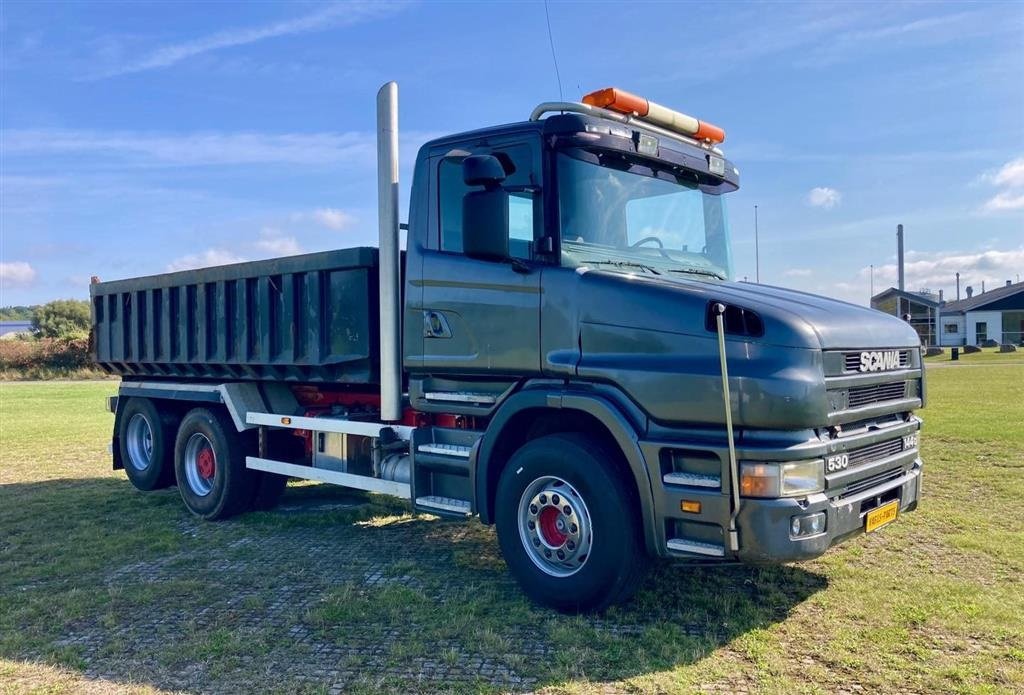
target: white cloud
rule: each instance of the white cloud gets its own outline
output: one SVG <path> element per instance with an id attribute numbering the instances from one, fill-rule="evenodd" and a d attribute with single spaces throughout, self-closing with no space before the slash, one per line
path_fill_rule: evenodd
<path id="1" fill-rule="evenodd" d="M 1008 162 L 997 171 L 986 176 L 986 179 L 998 186 L 1004 186 L 1012 188 L 1024 187 L 1024 156 Z"/>
<path id="2" fill-rule="evenodd" d="M 784 271 L 783 276 L 788 277 L 797 278 L 810 277 L 813 273 L 812 269 L 798 268 L 792 268 Z"/>
<path id="3" fill-rule="evenodd" d="M 1015 193 L 1008 191 L 1004 191 L 997 194 L 985 202 L 982 207 L 983 212 L 994 212 L 1024 209 L 1024 192 L 1020 193 Z"/>
<path id="4" fill-rule="evenodd" d="M 113 166 L 203 166 L 260 164 L 347 165 L 360 169 L 373 169 L 376 165 L 376 134 L 364 131 L 296 133 L 235 132 L 162 133 L 158 132 L 74 130 L 64 129 L 11 129 L 0 131 L 6 163 L 18 158 L 37 166 L 41 157 L 61 157 L 60 168 L 66 171 L 79 164 L 84 168 L 109 170 Z M 424 131 L 406 131 L 401 136 L 402 164 L 411 163 L 419 147 L 428 140 L 438 137 L 440 133 Z M 73 163 L 67 160 L 72 157 L 79 158 Z"/>
<path id="5" fill-rule="evenodd" d="M 315 221 L 325 227 L 337 231 L 341 231 L 353 225 L 356 221 L 354 216 L 339 209 L 333 208 L 319 208 L 308 215 Z"/>
<path id="6" fill-rule="evenodd" d="M 5 156 L 20 155 L 86 155 L 91 163 L 107 160 L 187 166 L 204 165 L 230 165 L 263 163 L 322 164 L 353 160 L 371 166 L 375 155 L 374 134 L 361 132 L 331 133 L 226 133 L 216 132 L 172 134 L 113 131 L 107 132 L 63 129 L 21 130 L 2 130 Z"/>
<path id="7" fill-rule="evenodd" d="M 841 202 L 842 196 L 838 190 L 827 187 L 815 187 L 808 192 L 807 199 L 807 203 L 814 207 L 820 207 L 826 209 L 832 209 Z"/>
<path id="8" fill-rule="evenodd" d="M 388 16 L 405 7 L 409 3 L 401 2 L 365 2 L 355 1 L 329 5 L 309 14 L 291 19 L 260 26 L 229 29 L 179 43 L 162 46 L 142 57 L 124 62 L 92 75 L 93 79 L 129 74 L 168 67 L 195 56 L 218 50 L 246 45 L 273 38 L 335 28 L 350 26 L 363 22 Z"/>
<path id="9" fill-rule="evenodd" d="M 15 261 L 11 262 L 0 262 L 0 288 L 6 289 L 21 288 L 31 286 L 37 278 L 37 272 L 29 263 L 21 261 Z"/>
<path id="10" fill-rule="evenodd" d="M 1024 209 L 1024 176 L 1024 157 L 1020 157 L 1006 163 L 1000 169 L 981 175 L 981 181 L 1003 189 L 987 200 L 981 207 L 981 211 L 985 213 L 993 213 Z"/>
<path id="11" fill-rule="evenodd" d="M 165 269 L 169 272 L 242 262 L 248 260 L 228 250 L 216 248 L 211 248 L 197 254 L 191 254 L 180 257 L 168 263 Z"/>
<path id="12" fill-rule="evenodd" d="M 1024 270 L 1024 246 L 1016 249 L 1002 251 L 992 250 L 978 252 L 928 253 L 915 252 L 908 254 L 905 264 L 906 288 L 912 291 L 920 289 L 945 290 L 947 300 L 955 298 L 955 273 L 961 273 L 961 289 L 971 284 L 976 292 L 980 292 L 982 280 L 989 289 L 1004 285 L 1006 280 L 1016 281 L 1017 275 Z M 874 267 L 875 292 L 890 286 L 896 286 L 898 279 L 898 266 L 894 263 Z M 870 268 L 862 268 L 858 274 L 862 281 L 867 282 L 871 272 Z"/>
<path id="13" fill-rule="evenodd" d="M 257 251 L 277 256 L 288 256 L 302 253 L 302 249 L 294 236 L 282 236 L 280 230 L 268 227 L 263 229 L 260 234 L 260 238 L 255 241 L 253 245 Z"/>

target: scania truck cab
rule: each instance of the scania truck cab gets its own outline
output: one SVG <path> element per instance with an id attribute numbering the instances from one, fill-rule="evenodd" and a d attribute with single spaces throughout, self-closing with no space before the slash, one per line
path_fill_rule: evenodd
<path id="1" fill-rule="evenodd" d="M 561 610 L 598 610 L 632 595 L 649 556 L 699 562 L 779 563 L 814 558 L 848 537 L 885 526 L 918 505 L 922 465 L 917 448 L 925 385 L 919 337 L 906 322 L 870 309 L 783 288 L 734 281 L 726 201 L 739 184 L 737 168 L 721 153 L 722 129 L 618 89 L 599 90 L 576 102 L 541 103 L 525 121 L 436 139 L 424 145 L 416 158 L 404 252 L 400 252 L 397 195 L 397 87 L 389 82 L 378 96 L 381 247 L 333 252 L 92 285 L 97 362 L 123 378 L 114 411 L 113 459 L 138 488 L 151 489 L 176 482 L 188 509 L 210 520 L 274 503 L 287 477 L 312 479 L 403 497 L 419 512 L 495 523 L 502 554 L 527 595 Z"/>

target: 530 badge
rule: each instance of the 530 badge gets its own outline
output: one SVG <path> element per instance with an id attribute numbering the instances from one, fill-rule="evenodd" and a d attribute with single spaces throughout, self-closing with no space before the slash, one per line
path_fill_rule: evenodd
<path id="1" fill-rule="evenodd" d="M 830 456 L 826 458 L 825 468 L 827 473 L 837 472 L 848 468 L 849 464 L 849 455 L 844 453 Z"/>

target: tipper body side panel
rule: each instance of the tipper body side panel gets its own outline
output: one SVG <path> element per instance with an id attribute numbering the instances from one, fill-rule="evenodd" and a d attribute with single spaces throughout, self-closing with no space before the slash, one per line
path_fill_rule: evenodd
<path id="1" fill-rule="evenodd" d="M 97 363 L 107 372 L 127 377 L 353 383 L 377 383 L 379 379 L 378 348 L 378 260 L 375 248 L 354 248 L 91 284 L 94 350 Z"/>

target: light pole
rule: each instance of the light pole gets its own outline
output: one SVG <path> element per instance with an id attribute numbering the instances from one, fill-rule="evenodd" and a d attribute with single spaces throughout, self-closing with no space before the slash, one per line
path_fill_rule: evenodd
<path id="1" fill-rule="evenodd" d="M 869 307 L 874 294 L 873 289 L 873 271 L 874 267 L 872 263 L 870 266 L 870 288 Z"/>
<path id="2" fill-rule="evenodd" d="M 758 222 L 758 205 L 754 204 L 755 232 L 755 280 L 758 284 L 760 283 L 759 272 L 759 245 Z"/>

